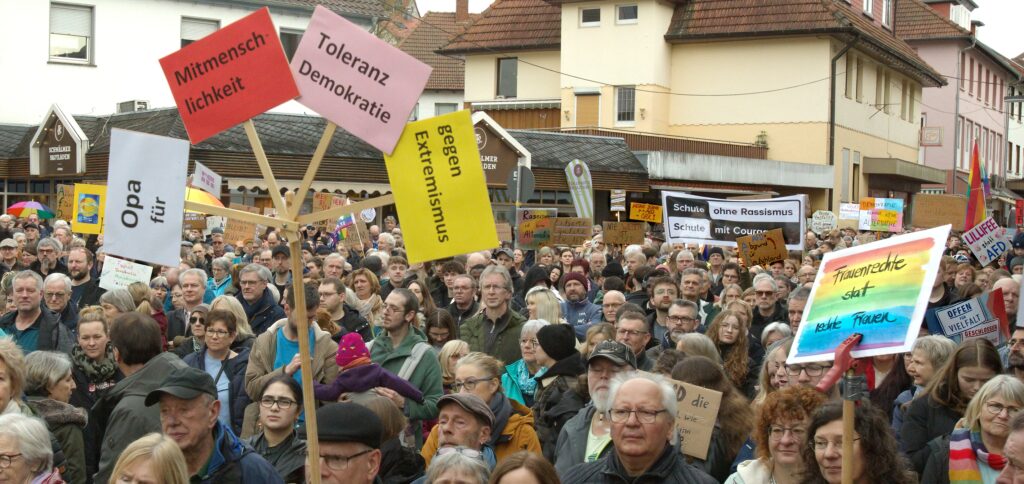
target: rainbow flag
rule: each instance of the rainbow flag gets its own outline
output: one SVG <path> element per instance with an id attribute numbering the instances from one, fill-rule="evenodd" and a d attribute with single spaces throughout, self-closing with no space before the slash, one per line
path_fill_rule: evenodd
<path id="1" fill-rule="evenodd" d="M 967 194 L 967 207 L 964 230 L 969 230 L 983 221 L 986 217 L 986 211 L 985 202 L 986 190 L 982 178 L 984 177 L 979 157 L 979 152 L 977 142 L 974 143 L 972 154 L 971 168 L 969 175 L 969 182 Z"/>

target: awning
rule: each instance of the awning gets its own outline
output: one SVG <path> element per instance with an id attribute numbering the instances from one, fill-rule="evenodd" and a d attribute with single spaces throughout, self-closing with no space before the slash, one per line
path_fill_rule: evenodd
<path id="1" fill-rule="evenodd" d="M 538 109 L 560 109 L 561 101 L 557 100 L 517 100 L 499 101 L 477 102 L 471 102 L 472 110 L 515 110 Z"/>
<path id="2" fill-rule="evenodd" d="M 369 195 L 390 193 L 391 189 L 389 184 L 352 182 L 313 181 L 311 188 L 315 191 L 320 192 L 325 191 L 333 193 L 346 193 L 350 192 L 361 193 L 365 192 Z M 228 178 L 229 190 L 242 189 L 250 190 L 254 188 L 262 190 L 268 190 L 267 184 L 263 178 L 233 178 Z M 293 191 L 299 188 L 302 180 L 278 179 L 277 182 L 279 186 Z"/>
<path id="3" fill-rule="evenodd" d="M 991 193 L 992 197 L 1008 204 L 1014 205 L 1016 202 L 1016 200 L 1024 199 L 1012 191 L 1002 188 L 992 188 Z M 1006 185 L 1009 186 L 1009 183 Z"/>
<path id="4" fill-rule="evenodd" d="M 862 165 L 863 174 L 872 175 L 884 175 L 898 177 L 912 182 L 923 183 L 944 184 L 946 180 L 946 171 L 896 158 L 878 158 L 864 157 Z"/>
<path id="5" fill-rule="evenodd" d="M 1017 191 L 1024 191 L 1024 179 L 1016 179 L 1012 180 L 1007 180 L 1005 184 L 1006 188 L 1010 190 Z"/>

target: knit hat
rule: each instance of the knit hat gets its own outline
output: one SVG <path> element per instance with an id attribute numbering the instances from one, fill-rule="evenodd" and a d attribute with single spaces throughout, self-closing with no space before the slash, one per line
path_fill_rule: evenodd
<path id="1" fill-rule="evenodd" d="M 602 277 L 623 277 L 624 273 L 622 266 L 616 262 L 612 262 L 607 264 L 601 273 Z"/>
<path id="2" fill-rule="evenodd" d="M 1011 270 L 1016 266 L 1020 265 L 1024 265 L 1024 257 L 1022 257 L 1018 256 L 1011 259 L 1009 266 Z"/>
<path id="3" fill-rule="evenodd" d="M 336 359 L 337 365 L 343 368 L 358 358 L 369 358 L 369 352 L 362 338 L 358 333 L 351 332 L 344 335 L 339 342 Z"/>
<path id="4" fill-rule="evenodd" d="M 570 271 L 563 276 L 561 282 L 562 288 L 570 281 L 576 281 L 583 285 L 585 289 L 588 288 L 588 282 L 586 277 L 584 274 Z"/>
<path id="5" fill-rule="evenodd" d="M 542 350 L 553 359 L 557 361 L 563 360 L 577 352 L 575 348 L 577 342 L 573 327 L 567 324 L 551 324 L 540 328 L 536 334 L 536 337 Z"/>
<path id="6" fill-rule="evenodd" d="M 717 254 L 722 257 L 724 258 L 724 252 L 722 248 L 720 247 L 711 247 L 708 251 L 708 260 L 713 255 Z"/>

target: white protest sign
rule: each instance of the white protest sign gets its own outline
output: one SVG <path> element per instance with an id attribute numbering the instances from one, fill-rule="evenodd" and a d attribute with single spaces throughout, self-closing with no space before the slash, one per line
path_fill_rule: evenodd
<path id="1" fill-rule="evenodd" d="M 1010 242 L 1006 234 L 1006 229 L 1002 227 L 991 217 L 989 217 L 977 225 L 963 234 L 962 239 L 969 247 L 982 266 L 988 265 L 991 262 L 996 259 L 1010 248 Z"/>
<path id="2" fill-rule="evenodd" d="M 111 131 L 106 213 L 104 229 L 106 253 L 168 266 L 177 266 L 180 262 L 180 245 L 189 145 L 189 141 L 117 129 Z"/>
<path id="3" fill-rule="evenodd" d="M 363 222 L 368 224 L 373 223 L 376 218 L 376 209 L 371 207 L 363 210 L 359 214 L 360 218 Z"/>
<path id="4" fill-rule="evenodd" d="M 135 282 L 143 282 L 147 284 L 150 282 L 153 268 L 147 265 L 140 264 L 108 255 L 105 258 L 100 278 L 99 286 L 108 291 L 120 288 L 126 288 L 131 284 Z"/>
<path id="5" fill-rule="evenodd" d="M 810 227 L 813 232 L 817 234 L 823 234 L 832 231 L 837 227 L 838 221 L 836 214 L 830 211 L 818 210 L 813 213 Z"/>
<path id="6" fill-rule="evenodd" d="M 840 206 L 839 220 L 859 220 L 860 214 L 860 205 L 857 203 L 841 203 Z"/>
<path id="7" fill-rule="evenodd" d="M 203 190 L 219 198 L 221 193 L 222 177 L 218 174 L 196 160 L 194 174 L 192 180 L 192 186 Z"/>

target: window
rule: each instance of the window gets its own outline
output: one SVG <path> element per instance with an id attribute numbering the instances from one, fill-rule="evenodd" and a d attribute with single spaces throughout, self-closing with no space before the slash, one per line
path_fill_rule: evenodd
<path id="1" fill-rule="evenodd" d="M 882 24 L 885 26 L 891 26 L 892 8 L 892 0 L 882 0 Z"/>
<path id="2" fill-rule="evenodd" d="M 975 90 L 974 80 L 974 60 L 972 57 L 969 61 L 969 73 L 968 71 L 969 78 L 966 80 L 968 85 L 969 93 L 973 95 Z"/>
<path id="3" fill-rule="evenodd" d="M 304 31 L 299 30 L 287 29 L 282 28 L 280 31 L 280 39 L 286 56 L 290 61 L 293 57 L 298 47 Z"/>
<path id="4" fill-rule="evenodd" d="M 855 73 L 855 60 L 852 55 L 848 53 L 846 56 L 846 69 L 845 74 L 846 82 L 844 96 L 849 99 L 853 97 Z"/>
<path id="5" fill-rule="evenodd" d="M 884 76 L 884 87 L 883 85 L 884 93 L 883 97 L 884 101 L 884 110 L 887 114 L 891 112 L 891 81 L 890 76 L 887 71 Z"/>
<path id="6" fill-rule="evenodd" d="M 876 69 L 875 103 L 875 109 L 883 109 L 884 105 L 884 76 L 885 78 L 884 69 L 881 65 L 878 65 Z"/>
<path id="7" fill-rule="evenodd" d="M 93 11 L 92 7 L 60 4 L 50 4 L 50 35 L 49 56 L 50 60 L 65 62 L 90 63 L 93 58 L 92 32 L 93 28 Z"/>
<path id="8" fill-rule="evenodd" d="M 866 15 L 872 15 L 873 13 L 873 1 L 875 0 L 863 0 L 863 10 Z"/>
<path id="9" fill-rule="evenodd" d="M 966 79 L 965 78 L 965 72 L 966 54 L 961 51 L 960 66 L 960 74 L 959 85 L 961 90 L 965 90 Z"/>
<path id="10" fill-rule="evenodd" d="M 984 85 L 984 101 L 987 105 L 991 103 L 990 94 L 991 90 L 990 89 L 991 82 L 990 71 L 986 69 L 984 79 L 985 84 Z"/>
<path id="11" fill-rule="evenodd" d="M 856 102 L 863 102 L 863 85 L 864 81 L 863 64 L 863 58 L 858 57 L 856 61 Z"/>
<path id="12" fill-rule="evenodd" d="M 452 113 L 458 110 L 458 106 L 457 103 L 435 103 L 435 115 L 441 115 L 445 114 Z"/>
<path id="13" fill-rule="evenodd" d="M 901 98 L 900 115 L 901 119 L 909 120 L 910 116 L 910 113 L 908 113 L 908 108 L 910 104 L 909 99 L 911 95 L 910 90 L 910 84 L 907 80 L 903 80 L 901 84 Z"/>
<path id="14" fill-rule="evenodd" d="M 616 7 L 617 14 L 616 17 L 616 24 L 636 24 L 638 21 L 638 5 L 620 5 Z"/>
<path id="15" fill-rule="evenodd" d="M 982 66 L 979 61 L 977 65 L 977 70 L 976 77 L 977 85 L 976 98 L 981 101 L 982 95 Z"/>
<path id="16" fill-rule="evenodd" d="M 600 25 L 601 13 L 600 8 L 580 8 L 580 27 L 595 27 Z"/>
<path id="17" fill-rule="evenodd" d="M 510 58 L 501 58 L 497 59 L 497 97 L 508 99 L 517 97 L 517 58 L 512 57 Z"/>
<path id="18" fill-rule="evenodd" d="M 215 20 L 196 19 L 188 18 L 182 18 L 181 27 L 181 47 L 184 47 L 214 32 L 219 29 L 219 21 Z"/>
<path id="19" fill-rule="evenodd" d="M 619 124 L 633 124 L 635 121 L 635 87 L 617 87 L 615 92 L 616 94 L 616 122 Z"/>

